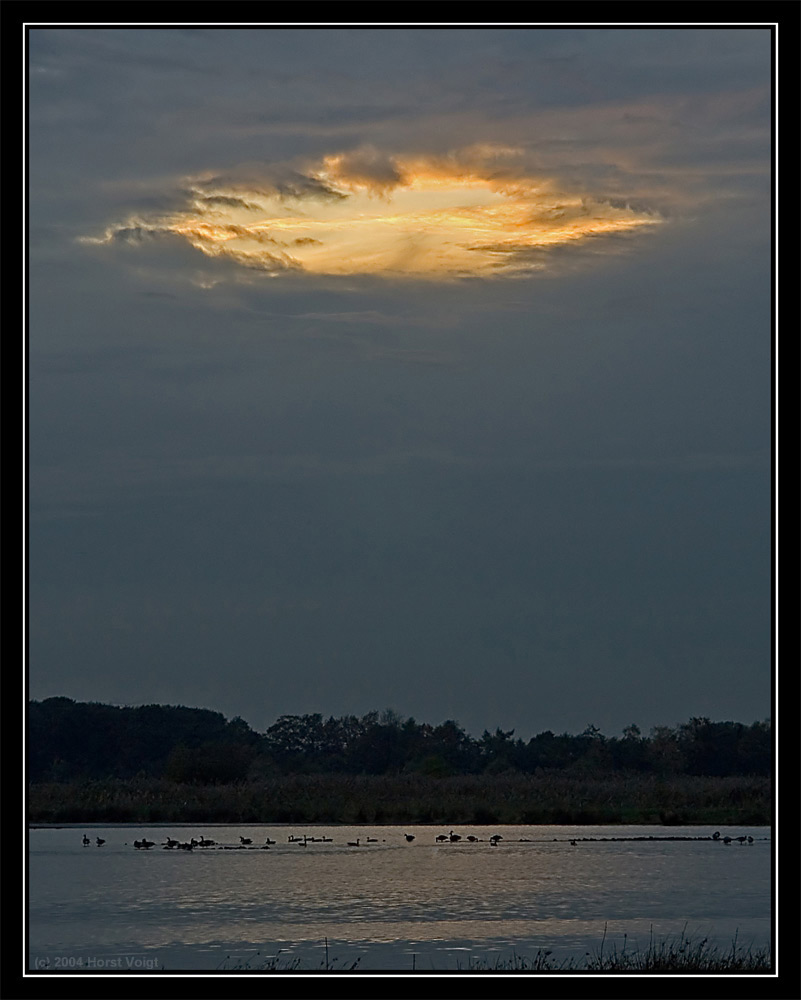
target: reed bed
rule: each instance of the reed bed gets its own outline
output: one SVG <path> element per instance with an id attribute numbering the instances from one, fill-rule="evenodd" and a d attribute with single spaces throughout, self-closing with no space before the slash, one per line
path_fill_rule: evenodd
<path id="1" fill-rule="evenodd" d="M 488 825 L 595 824 L 665 824 L 768 825 L 772 814 L 770 778 L 755 776 L 675 776 L 668 778 L 642 774 L 573 775 L 562 772 L 541 772 L 531 775 L 511 772 L 495 775 L 433 777 L 417 775 L 379 776 L 321 775 L 279 776 L 232 785 L 177 784 L 163 779 L 108 780 L 31 784 L 28 796 L 29 823 L 89 822 L 182 823 L 256 823 L 383 824 L 387 825 L 456 823 Z"/>
<path id="2" fill-rule="evenodd" d="M 556 961 L 550 951 L 539 951 L 532 957 L 513 955 L 511 959 L 497 959 L 492 963 L 479 959 L 471 961 L 466 971 L 472 972 L 493 971 L 541 972 L 650 973 L 733 973 L 768 974 L 772 972 L 770 947 L 753 949 L 738 946 L 736 936 L 729 949 L 721 949 L 709 942 L 707 938 L 694 939 L 686 935 L 686 928 L 678 937 L 655 940 L 652 933 L 647 948 L 628 949 L 626 941 L 620 950 L 615 946 L 605 948 L 605 937 L 596 952 L 587 952 L 582 960 L 571 958 Z"/>

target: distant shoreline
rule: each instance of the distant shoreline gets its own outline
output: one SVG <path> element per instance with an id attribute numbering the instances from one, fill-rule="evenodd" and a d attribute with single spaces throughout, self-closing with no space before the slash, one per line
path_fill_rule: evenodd
<path id="1" fill-rule="evenodd" d="M 434 777 L 399 775 L 290 775 L 226 785 L 175 783 L 161 779 L 107 780 L 29 785 L 27 812 L 29 826 L 58 826 L 96 824 L 228 825 L 232 824 L 386 826 L 400 825 L 547 826 L 642 825 L 652 827 L 700 826 L 770 826 L 773 812 L 771 779 L 760 776 L 658 776 L 627 773 L 589 774 L 562 771 L 531 775 L 512 772 L 492 775 Z"/>

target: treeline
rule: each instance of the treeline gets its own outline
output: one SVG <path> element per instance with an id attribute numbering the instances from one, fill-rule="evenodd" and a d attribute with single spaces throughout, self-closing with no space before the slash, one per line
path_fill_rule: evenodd
<path id="1" fill-rule="evenodd" d="M 772 773 L 773 741 L 770 721 L 746 724 L 697 718 L 676 727 L 657 726 L 645 737 L 635 724 L 624 729 L 622 737 L 606 737 L 592 724 L 576 736 L 545 731 L 526 741 L 498 728 L 475 740 L 453 719 L 436 726 L 403 718 L 392 711 L 324 719 L 322 715 L 282 716 L 262 734 L 237 717 L 230 721 L 216 711 L 169 706 L 118 707 L 57 697 L 29 703 L 27 726 L 28 776 L 33 783 L 149 778 L 187 785 L 219 785 L 263 780 L 279 776 L 323 774 L 444 777 L 514 773 L 532 775 L 562 772 L 577 776 L 622 773 L 659 776 L 768 776 Z"/>

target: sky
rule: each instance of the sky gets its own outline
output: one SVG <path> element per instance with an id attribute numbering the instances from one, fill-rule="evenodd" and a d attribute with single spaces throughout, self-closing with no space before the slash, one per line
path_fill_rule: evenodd
<path id="1" fill-rule="evenodd" d="M 212 708 L 262 731 L 283 714 L 359 715 L 387 708 L 423 723 L 455 720 L 474 736 L 499 727 L 525 739 L 537 733 L 675 726 L 697 716 L 750 723 L 771 715 L 772 37 L 768 27 L 181 27 L 29 27 L 27 148 L 28 266 L 28 681 L 30 697 Z"/>

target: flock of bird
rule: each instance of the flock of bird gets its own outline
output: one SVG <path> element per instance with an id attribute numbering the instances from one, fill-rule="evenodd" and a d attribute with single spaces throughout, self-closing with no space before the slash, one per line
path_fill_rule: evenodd
<path id="1" fill-rule="evenodd" d="M 276 845 L 276 841 L 268 837 L 263 845 L 253 846 L 253 839 L 239 835 L 239 845 L 218 845 L 215 841 L 204 837 L 194 838 L 184 842 L 168 837 L 161 845 L 163 849 L 191 851 L 197 848 L 215 848 L 219 850 L 267 850 Z M 740 845 L 754 843 L 754 836 L 746 835 L 736 837 L 722 836 L 717 830 L 711 837 L 639 837 L 581 838 L 582 842 L 589 840 L 709 840 L 727 845 L 737 841 Z M 473 835 L 462 836 L 451 830 L 448 835 L 442 834 L 435 836 L 435 844 L 456 843 L 463 841 L 471 843 L 484 843 L 484 840 Z M 305 834 L 301 836 L 290 835 L 287 842 L 303 847 L 313 843 L 333 843 L 333 837 L 310 837 Z M 133 842 L 134 848 L 138 850 L 151 850 L 157 843 L 144 838 Z M 379 843 L 378 838 L 367 837 L 363 844 L 360 838 L 347 843 L 347 847 L 359 847 Z M 504 838 L 499 834 L 493 834 L 487 841 L 491 847 L 496 847 Z M 417 837 L 405 832 L 404 837 L 407 843 L 412 843 Z M 91 846 L 91 841 L 84 833 L 82 841 L 84 847 Z M 98 836 L 95 843 L 97 847 L 103 846 L 106 841 Z M 569 839 L 571 846 L 577 846 L 579 839 Z M 525 838 L 520 838 L 520 842 L 532 842 Z M 384 838 L 380 843 L 387 843 Z"/>
<path id="2" fill-rule="evenodd" d="M 192 851 L 197 848 L 212 848 L 234 850 L 247 848 L 254 849 L 268 849 L 276 844 L 276 841 L 268 837 L 263 845 L 253 846 L 253 839 L 239 835 L 239 845 L 218 845 L 215 841 L 204 837 L 194 838 L 184 842 L 168 837 L 161 845 L 163 849 Z M 299 836 L 290 835 L 287 842 L 304 847 L 313 843 L 333 843 L 333 838 L 324 836 L 318 837 L 305 835 Z M 455 843 L 465 840 L 472 843 L 483 842 L 480 838 L 470 834 L 464 838 L 452 830 L 448 835 L 441 834 L 434 839 L 437 844 L 446 842 Z M 363 843 L 360 837 L 351 842 L 347 842 L 347 847 L 357 847 L 379 843 L 379 838 L 366 837 Z M 136 850 L 149 850 L 156 846 L 156 842 L 144 839 L 132 841 Z M 497 833 L 489 838 L 490 845 L 495 846 L 504 838 Z M 413 842 L 417 836 L 407 833 L 403 835 L 407 843 Z M 84 847 L 90 846 L 91 840 L 83 834 L 82 842 Z M 106 843 L 105 839 L 96 837 L 96 846 L 100 847 Z M 380 843 L 387 843 L 383 838 Z"/>

